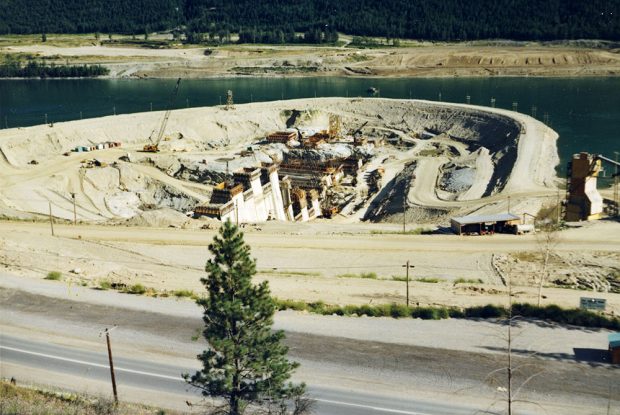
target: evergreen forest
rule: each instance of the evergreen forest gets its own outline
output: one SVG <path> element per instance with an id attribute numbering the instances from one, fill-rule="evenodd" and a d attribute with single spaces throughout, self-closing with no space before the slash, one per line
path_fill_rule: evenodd
<path id="1" fill-rule="evenodd" d="M 151 31 L 173 30 L 182 31 L 189 40 L 198 43 L 205 39 L 229 39 L 231 33 L 239 34 L 241 43 L 329 43 L 337 39 L 336 31 L 357 36 L 451 41 L 483 39 L 544 40 L 569 39 L 597 39 L 620 40 L 620 0 L 356 0 L 136 0 L 0 0 L 0 34 L 57 33 L 112 33 L 141 34 Z"/>

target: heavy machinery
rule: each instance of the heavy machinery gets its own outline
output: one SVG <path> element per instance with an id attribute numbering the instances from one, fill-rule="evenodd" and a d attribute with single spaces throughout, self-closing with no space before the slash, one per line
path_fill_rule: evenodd
<path id="1" fill-rule="evenodd" d="M 615 177 L 614 193 L 614 199 L 612 202 L 612 216 L 617 215 L 618 203 L 617 197 L 618 175 L 618 167 L 620 163 L 598 154 L 590 154 L 584 152 L 574 155 L 567 168 L 567 190 L 566 213 L 565 217 L 567 221 L 576 221 L 598 219 L 603 215 L 603 199 L 597 189 L 597 179 L 602 170 L 602 163 L 612 164 L 616 169 L 615 174 L 611 177 Z"/>
<path id="2" fill-rule="evenodd" d="M 143 149 L 144 152 L 152 152 L 154 153 L 159 152 L 159 145 L 164 135 L 165 129 L 169 119 L 174 101 L 178 94 L 181 78 L 178 78 L 173 92 L 170 97 L 165 114 L 156 137 L 153 141 L 153 134 L 155 133 L 155 129 L 151 134 L 149 140 L 152 144 L 146 144 Z"/>

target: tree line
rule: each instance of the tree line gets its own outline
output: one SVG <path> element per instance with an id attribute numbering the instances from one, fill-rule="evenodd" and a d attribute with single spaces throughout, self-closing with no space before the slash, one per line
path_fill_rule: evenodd
<path id="1" fill-rule="evenodd" d="M 94 77 L 106 75 L 110 72 L 108 69 L 100 65 L 60 65 L 40 63 L 35 60 L 30 60 L 24 64 L 18 60 L 12 59 L 0 65 L 0 78 L 9 78 L 13 77 L 28 78 L 60 78 L 83 77 Z"/>
<path id="2" fill-rule="evenodd" d="M 147 30 L 182 29 L 195 41 L 197 36 L 209 40 L 226 38 L 226 34 L 238 33 L 244 42 L 277 43 L 296 43 L 301 38 L 290 33 L 303 33 L 303 43 L 324 43 L 328 36 L 312 36 L 318 32 L 331 35 L 339 31 L 356 36 L 434 40 L 514 39 L 519 40 L 592 39 L 620 40 L 620 0 L 381 0 L 317 0 L 275 1 L 241 0 L 232 1 L 213 0 L 90 0 L 87 6 L 80 0 L 0 0 L 3 12 L 0 16 L 0 33 L 69 33 L 110 32 L 130 34 L 143 33 Z"/>

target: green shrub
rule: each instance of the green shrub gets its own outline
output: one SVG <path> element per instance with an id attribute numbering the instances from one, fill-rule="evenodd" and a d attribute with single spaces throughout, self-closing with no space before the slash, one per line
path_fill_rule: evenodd
<path id="1" fill-rule="evenodd" d="M 483 280 L 481 279 L 471 279 L 459 278 L 455 280 L 454 281 L 454 285 L 461 284 L 478 284 L 483 283 Z"/>
<path id="2" fill-rule="evenodd" d="M 411 313 L 411 317 L 416 318 L 418 318 L 426 320 L 435 320 L 439 319 L 438 314 L 436 309 L 431 307 L 417 307 L 413 309 Z"/>
<path id="3" fill-rule="evenodd" d="M 357 315 L 365 315 L 369 317 L 376 317 L 377 315 L 377 309 L 373 306 L 366 304 L 363 305 L 358 307 Z"/>
<path id="4" fill-rule="evenodd" d="M 399 318 L 406 317 L 410 315 L 410 308 L 404 305 L 401 305 L 392 303 L 389 310 L 390 312 L 390 316 L 394 318 Z"/>
<path id="5" fill-rule="evenodd" d="M 491 318 L 506 317 L 507 313 L 506 309 L 502 307 L 490 304 L 489 305 L 472 307 L 465 309 L 465 316 L 468 318 Z"/>
<path id="6" fill-rule="evenodd" d="M 415 281 L 426 283 L 438 283 L 443 280 L 438 278 L 424 277 L 422 278 L 415 279 L 417 280 Z"/>
<path id="7" fill-rule="evenodd" d="M 278 310 L 292 309 L 298 311 L 307 310 L 315 314 L 348 316 L 353 315 L 373 317 L 387 317 L 398 318 L 409 317 L 430 320 L 435 320 L 451 318 L 480 318 L 484 319 L 497 318 L 504 318 L 508 316 L 508 310 L 501 306 L 494 305 L 476 306 L 463 309 L 456 307 L 408 307 L 399 304 L 355 305 L 340 306 L 336 305 L 328 305 L 321 301 L 306 303 L 301 301 L 285 300 L 274 300 Z M 614 330 L 620 330 L 620 319 L 603 315 L 586 310 L 576 309 L 563 309 L 556 305 L 551 305 L 540 307 L 530 304 L 514 304 L 512 308 L 512 315 L 545 320 L 563 324 L 587 327 L 596 327 Z"/>
<path id="8" fill-rule="evenodd" d="M 108 280 L 103 280 L 99 281 L 98 289 L 103 290 L 108 290 L 112 288 L 112 283 Z"/>
<path id="9" fill-rule="evenodd" d="M 341 274 L 337 275 L 337 278 L 351 278 L 372 279 L 377 279 L 378 277 L 376 273 L 372 272 L 365 272 L 367 273 L 362 273 L 358 274 L 350 273 Z"/>
<path id="10" fill-rule="evenodd" d="M 455 307 L 449 307 L 451 308 L 447 309 L 448 315 L 450 318 L 465 318 L 465 313 L 462 309 Z"/>
<path id="11" fill-rule="evenodd" d="M 344 314 L 348 316 L 355 314 L 357 315 L 361 315 L 360 312 L 360 307 L 355 305 L 345 305 L 343 308 Z"/>
<path id="12" fill-rule="evenodd" d="M 316 301 L 318 302 L 312 302 L 307 304 L 308 310 L 311 312 L 319 314 L 325 314 L 325 306 L 324 302 L 320 301 Z"/>
<path id="13" fill-rule="evenodd" d="M 125 292 L 131 294 L 141 295 L 145 293 L 147 291 L 146 287 L 139 283 L 131 286 L 127 288 Z"/>
<path id="14" fill-rule="evenodd" d="M 188 297 L 191 298 L 195 296 L 195 293 L 191 290 L 177 290 L 173 292 L 173 295 L 178 298 Z"/>
<path id="15" fill-rule="evenodd" d="M 46 280 L 50 280 L 57 281 L 62 279 L 62 273 L 58 271 L 50 271 L 45 278 Z"/>
<path id="16" fill-rule="evenodd" d="M 292 300 L 286 300 L 274 299 L 274 301 L 276 305 L 277 310 L 282 310 L 291 309 L 297 311 L 303 311 L 308 309 L 308 305 L 305 302 Z"/>

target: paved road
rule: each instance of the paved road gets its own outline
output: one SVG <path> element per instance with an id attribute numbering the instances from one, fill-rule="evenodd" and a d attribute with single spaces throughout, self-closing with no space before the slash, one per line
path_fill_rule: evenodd
<path id="1" fill-rule="evenodd" d="M 34 367 L 55 373 L 108 382 L 110 374 L 106 355 L 62 346 L 40 343 L 3 334 L 0 338 L 0 368 L 8 363 L 28 367 Z M 350 391 L 329 389 L 311 385 L 309 389 L 310 394 L 317 402 L 316 414 L 350 415 L 357 414 L 361 415 L 396 414 L 410 415 L 469 414 L 475 413 L 475 409 L 462 406 L 457 403 L 438 403 L 389 397 L 366 393 L 362 394 Z M 171 393 L 184 400 L 198 400 L 199 393 L 187 385 L 180 374 L 194 371 L 197 367 L 179 367 L 158 363 L 120 357 L 115 359 L 115 370 L 119 390 L 122 392 L 123 387 L 131 387 Z"/>

